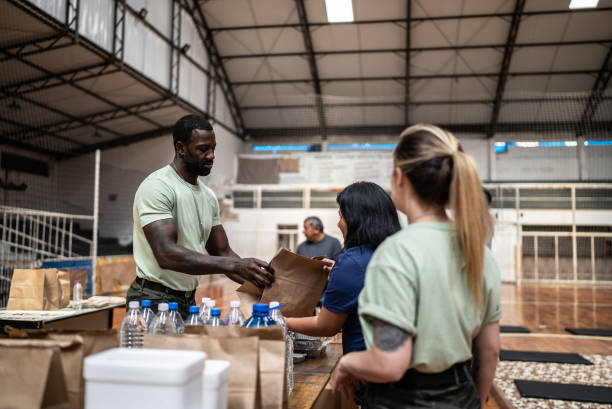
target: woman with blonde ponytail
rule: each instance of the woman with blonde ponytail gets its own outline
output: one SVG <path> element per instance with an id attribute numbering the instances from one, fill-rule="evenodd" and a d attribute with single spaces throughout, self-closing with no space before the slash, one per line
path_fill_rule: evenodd
<path id="1" fill-rule="evenodd" d="M 359 313 L 367 350 L 348 354 L 341 359 L 335 372 L 333 388 L 349 398 L 362 383 L 367 383 L 365 401 L 368 408 L 413 408 L 418 407 L 479 408 L 490 390 L 499 355 L 500 271 L 486 244 L 492 233 L 492 220 L 488 211 L 488 205 L 475 165 L 452 134 L 432 125 L 416 125 L 404 130 L 394 151 L 394 169 L 391 181 L 392 199 L 398 210 L 407 216 L 409 226 L 385 240 L 374 253 L 367 270 L 364 288 L 359 298 Z"/>

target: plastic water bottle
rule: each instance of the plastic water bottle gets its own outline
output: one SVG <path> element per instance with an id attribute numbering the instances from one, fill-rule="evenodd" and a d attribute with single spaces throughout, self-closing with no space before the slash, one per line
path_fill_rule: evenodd
<path id="1" fill-rule="evenodd" d="M 207 297 L 202 297 L 201 299 L 201 303 L 202 302 L 200 307 L 200 311 L 202 311 L 204 310 L 206 306 L 206 302 L 209 300 L 211 300 L 211 298 Z"/>
<path id="2" fill-rule="evenodd" d="M 170 316 L 168 310 L 169 307 L 167 303 L 160 303 L 158 306 L 158 314 L 152 322 L 149 332 L 155 334 L 177 334 L 177 330 L 175 325 Z"/>
<path id="3" fill-rule="evenodd" d="M 210 299 L 206 300 L 204 309 L 201 310 L 200 314 L 200 318 L 204 324 L 205 323 L 206 323 L 211 316 L 211 309 L 215 307 L 216 306 L 216 302 L 214 300 Z"/>
<path id="4" fill-rule="evenodd" d="M 269 308 L 268 304 L 258 303 L 253 305 L 253 313 L 251 317 L 246 321 L 243 327 L 250 328 L 256 328 L 273 326 L 277 325 L 275 321 L 270 317 L 269 312 Z"/>
<path id="5" fill-rule="evenodd" d="M 127 348 L 142 348 L 144 341 L 144 335 L 146 331 L 146 325 L 139 308 L 139 301 L 130 301 L 128 305 L 128 310 L 120 326 L 120 346 Z"/>
<path id="6" fill-rule="evenodd" d="M 147 326 L 147 332 L 149 328 L 151 323 L 155 316 L 155 314 L 151 308 L 151 300 L 141 300 L 141 309 L 142 317 L 144 320 Z"/>
<path id="7" fill-rule="evenodd" d="M 269 305 L 271 318 L 279 325 L 283 326 L 283 331 L 285 335 L 286 353 L 286 361 L 287 393 L 290 394 L 293 389 L 293 351 L 294 347 L 292 338 L 289 334 L 285 319 L 280 310 L 283 306 L 277 301 L 272 301 Z"/>
<path id="8" fill-rule="evenodd" d="M 168 304 L 169 308 L 169 314 L 173 321 L 175 325 L 178 334 L 180 335 L 184 333 L 184 323 L 182 318 L 178 311 L 178 303 L 176 302 L 171 302 Z"/>
<path id="9" fill-rule="evenodd" d="M 225 319 L 225 324 L 228 326 L 242 326 L 246 320 L 240 309 L 240 301 L 230 301 L 230 311 Z"/>
<path id="10" fill-rule="evenodd" d="M 220 315 L 222 311 L 218 308 L 212 308 L 210 313 L 211 315 L 209 319 L 204 323 L 204 325 L 217 327 L 218 326 L 225 326 L 225 323 L 221 319 Z"/>
<path id="11" fill-rule="evenodd" d="M 190 314 L 187 319 L 185 323 L 185 325 L 203 325 L 203 323 L 200 318 L 200 313 L 199 315 L 200 308 L 197 306 L 190 306 L 189 308 L 189 312 Z"/>
<path id="12" fill-rule="evenodd" d="M 73 308 L 77 310 L 81 310 L 82 308 L 83 294 L 83 288 L 81 283 L 80 280 L 76 280 L 75 284 L 73 288 Z"/>

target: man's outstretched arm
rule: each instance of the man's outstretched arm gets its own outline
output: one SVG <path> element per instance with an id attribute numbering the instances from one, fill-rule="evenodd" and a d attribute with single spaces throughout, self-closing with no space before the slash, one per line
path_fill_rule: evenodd
<path id="1" fill-rule="evenodd" d="M 268 263 L 254 258 L 240 258 L 229 246 L 225 232 L 221 226 L 213 226 L 206 248 L 210 255 L 202 254 L 177 245 L 178 231 L 175 220 L 170 218 L 153 222 L 143 227 L 146 238 L 160 267 L 193 275 L 216 274 L 226 274 L 235 281 L 242 280 L 250 281 L 261 287 L 270 285 L 274 279 L 273 271 Z M 223 239 L 228 245 L 223 247 Z"/>

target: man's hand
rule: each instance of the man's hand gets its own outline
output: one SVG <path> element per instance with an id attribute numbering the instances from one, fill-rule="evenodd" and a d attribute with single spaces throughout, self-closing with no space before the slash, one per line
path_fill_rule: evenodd
<path id="1" fill-rule="evenodd" d="M 324 270 L 328 273 L 328 280 L 329 278 L 329 274 L 335 263 L 335 261 L 331 259 L 325 258 L 324 257 L 321 261 L 325 263 L 324 267 L 323 265 Z"/>
<path id="2" fill-rule="evenodd" d="M 332 390 L 334 395 L 340 392 L 345 400 L 353 400 L 357 392 L 365 382 L 348 372 L 348 371 L 343 364 L 343 360 L 341 359 L 338 364 L 333 376 L 332 385 Z"/>
<path id="3" fill-rule="evenodd" d="M 261 260 L 254 258 L 237 258 L 231 260 L 234 264 L 232 271 L 237 275 L 243 279 L 251 282 L 262 288 L 271 285 L 274 280 L 274 270 L 269 264 Z"/>

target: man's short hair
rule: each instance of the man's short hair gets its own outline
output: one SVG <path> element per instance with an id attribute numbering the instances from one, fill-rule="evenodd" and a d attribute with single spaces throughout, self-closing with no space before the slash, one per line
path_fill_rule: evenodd
<path id="1" fill-rule="evenodd" d="M 322 222 L 318 217 L 314 216 L 310 216 L 305 219 L 304 222 L 308 222 L 313 228 L 317 228 L 318 229 L 322 232 L 324 231 L 324 227 Z"/>
<path id="2" fill-rule="evenodd" d="M 193 130 L 205 130 L 209 131 L 213 130 L 212 126 L 206 118 L 200 115 L 191 114 L 181 117 L 176 123 L 174 127 L 173 134 L 173 143 L 175 147 L 178 140 L 186 144 L 192 134 Z"/>

